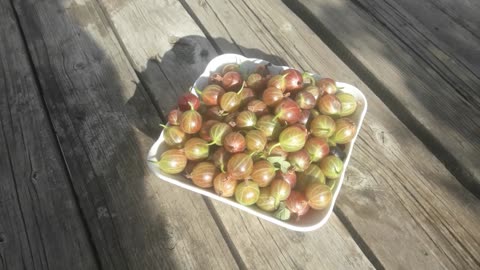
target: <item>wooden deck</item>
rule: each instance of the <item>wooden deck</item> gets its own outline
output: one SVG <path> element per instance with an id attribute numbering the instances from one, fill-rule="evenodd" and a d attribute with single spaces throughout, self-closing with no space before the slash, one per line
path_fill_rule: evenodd
<path id="1" fill-rule="evenodd" d="M 388 269 L 480 269 L 480 18 L 480 4 L 468 0 L 384 1 L 358 0 L 245 0 L 241 1 L 199 0 L 162 1 L 154 0 L 0 0 L 0 269 Z M 306 233 L 288 231 L 231 207 L 160 181 L 146 167 L 145 155 L 162 130 L 158 127 L 181 93 L 185 92 L 213 57 L 224 53 L 236 53 L 319 73 L 356 86 L 366 94 L 369 106 L 334 212 L 327 224 L 318 230 Z"/>

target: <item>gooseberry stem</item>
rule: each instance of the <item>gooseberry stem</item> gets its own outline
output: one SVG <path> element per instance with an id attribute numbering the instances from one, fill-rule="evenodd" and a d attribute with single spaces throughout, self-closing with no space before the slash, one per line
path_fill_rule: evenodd
<path id="1" fill-rule="evenodd" d="M 200 95 L 201 97 L 202 93 L 198 88 L 194 87 L 193 86 L 194 91 L 199 95 Z"/>
<path id="2" fill-rule="evenodd" d="M 160 124 L 158 125 L 166 129 L 167 128 L 169 127 L 163 124 Z"/>
<path id="3" fill-rule="evenodd" d="M 328 145 L 331 147 L 335 147 L 336 145 L 336 143 L 329 138 L 327 141 Z"/>
<path id="4" fill-rule="evenodd" d="M 271 122 L 274 122 L 278 119 L 279 115 L 280 114 L 278 114 L 273 117 L 275 118 L 272 118 Z"/>
<path id="5" fill-rule="evenodd" d="M 242 84 L 242 86 L 241 88 L 237 93 L 238 96 L 243 90 L 245 86 L 245 80 Z"/>
<path id="6" fill-rule="evenodd" d="M 333 190 L 336 185 L 337 180 L 336 182 L 334 179 L 332 186 L 330 187 L 330 191 L 334 191 Z"/>
<path id="7" fill-rule="evenodd" d="M 278 146 L 280 146 L 280 143 L 275 143 L 277 144 L 272 145 L 268 151 L 268 155 L 270 155 L 272 150 L 274 150 L 272 149 Z"/>
<path id="8" fill-rule="evenodd" d="M 309 84 L 314 84 L 315 82 L 315 78 L 314 80 L 313 76 L 306 72 L 305 71 L 302 75 L 303 82 Z"/>

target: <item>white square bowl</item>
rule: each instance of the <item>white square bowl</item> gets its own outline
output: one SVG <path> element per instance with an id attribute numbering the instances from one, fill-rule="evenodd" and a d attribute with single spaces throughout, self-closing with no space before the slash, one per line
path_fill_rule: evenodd
<path id="1" fill-rule="evenodd" d="M 213 188 L 205 189 L 196 186 L 188 179 L 180 175 L 171 175 L 163 173 L 154 163 L 147 162 L 149 169 L 160 179 L 180 187 L 191 191 L 214 199 L 273 223 L 291 230 L 304 232 L 318 229 L 326 223 L 330 216 L 341 188 L 351 155 L 354 144 L 362 125 L 363 120 L 367 110 L 367 100 L 361 91 L 355 87 L 346 83 L 337 82 L 337 86 L 343 88 L 338 92 L 345 92 L 353 95 L 358 102 L 356 111 L 353 115 L 349 116 L 357 125 L 357 131 L 352 141 L 345 145 L 345 149 L 346 157 L 344 161 L 344 166 L 339 179 L 333 190 L 333 197 L 329 207 L 323 210 L 315 210 L 311 209 L 307 214 L 301 217 L 298 221 L 293 217 L 288 221 L 282 221 L 277 219 L 270 213 L 262 210 L 255 206 L 245 206 L 236 202 L 234 198 L 225 198 L 218 195 L 214 192 Z M 242 64 L 241 72 L 246 72 L 253 71 L 258 64 L 268 64 L 265 60 L 249 58 L 235 54 L 224 54 L 216 57 L 210 61 L 205 70 L 194 83 L 194 87 L 198 89 L 203 89 L 208 83 L 208 79 L 211 73 L 215 72 L 219 72 L 224 65 L 230 63 Z M 152 146 L 148 154 L 147 160 L 158 159 L 164 151 L 168 148 L 164 142 L 163 131 L 159 138 Z M 291 67 L 279 66 L 271 65 L 268 70 L 275 75 L 283 70 Z M 317 79 L 321 78 L 319 75 L 311 74 Z M 195 90 L 191 92 L 196 95 Z"/>

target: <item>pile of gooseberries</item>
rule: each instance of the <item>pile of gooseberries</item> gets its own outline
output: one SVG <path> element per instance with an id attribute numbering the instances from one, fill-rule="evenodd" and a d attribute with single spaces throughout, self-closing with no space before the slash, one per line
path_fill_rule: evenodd
<path id="1" fill-rule="evenodd" d="M 198 187 L 208 189 L 223 197 L 232 197 L 240 204 L 257 208 L 272 213 L 277 219 L 288 220 L 295 214 L 297 220 L 310 211 L 327 209 L 332 199 L 332 190 L 343 170 L 345 144 L 350 143 L 356 133 L 356 123 L 349 118 L 357 109 L 357 102 L 351 94 L 343 92 L 332 78 L 316 79 L 308 73 L 302 73 L 295 69 L 288 69 L 273 75 L 268 65 L 258 65 L 250 72 L 242 72 L 242 65 L 228 64 L 209 76 L 208 85 L 201 89 L 194 89 L 196 94 L 186 93 L 179 97 L 177 106 L 168 113 L 168 124 L 164 125 L 163 138 L 168 147 L 155 162 L 163 174 L 182 174 Z"/>

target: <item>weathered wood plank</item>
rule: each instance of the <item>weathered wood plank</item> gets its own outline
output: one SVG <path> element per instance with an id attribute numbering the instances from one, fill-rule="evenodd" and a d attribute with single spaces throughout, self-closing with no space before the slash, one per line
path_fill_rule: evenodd
<path id="1" fill-rule="evenodd" d="M 110 17 L 118 32 L 119 38 L 123 43 L 130 57 L 131 62 L 140 79 L 148 89 L 156 104 L 167 104 L 167 106 L 157 106 L 164 116 L 176 104 L 179 93 L 187 91 L 191 86 L 193 81 L 203 72 L 205 65 L 215 54 L 215 50 L 208 44 L 208 40 L 202 39 L 194 40 L 199 46 L 192 46 L 188 41 L 182 42 L 177 42 L 180 37 L 192 36 L 199 31 L 197 25 L 187 16 L 179 15 L 178 10 L 179 4 L 174 1 L 161 1 L 161 3 L 151 4 L 149 8 L 136 10 L 138 4 L 134 1 L 116 1 L 106 0 L 101 2 L 105 11 Z M 177 44 L 175 51 L 171 50 L 173 44 Z"/>
<path id="2" fill-rule="evenodd" d="M 369 104 L 369 109 L 358 142 L 354 149 L 353 158 L 335 211 L 370 249 L 375 266 L 390 268 L 421 269 L 458 268 L 479 268 L 480 236 L 477 229 L 480 224 L 480 201 L 466 190 L 402 123 L 392 113 L 374 93 L 298 18 L 279 1 L 205 1 L 201 3 L 193 0 L 185 1 L 210 36 L 237 44 L 245 54 L 249 55 L 248 51 L 257 48 L 267 54 L 281 55 L 290 65 L 307 70 L 311 70 L 355 85 L 366 94 Z"/>
<path id="3" fill-rule="evenodd" d="M 216 54 L 209 42 L 198 27 L 179 3 L 148 0 L 129 1 L 125 5 L 106 0 L 101 1 L 127 51 L 132 59 L 133 65 L 142 80 L 156 98 L 159 107 L 169 110 L 176 104 L 161 98 L 165 90 L 180 94 L 187 90 L 209 61 Z M 345 228 L 334 215 L 331 222 L 320 231 L 306 234 L 292 232 L 275 226 L 215 201 L 211 201 L 212 209 L 220 218 L 219 223 L 232 242 L 231 248 L 238 254 L 237 260 L 241 266 L 250 269 L 316 269 L 320 268 L 333 269 L 345 269 L 372 268 L 371 264 L 359 249 Z M 162 79 L 162 74 L 167 74 L 166 79 L 173 85 L 170 89 L 156 87 L 155 82 L 143 77 Z M 238 52 L 238 48 L 232 43 L 219 41 L 222 47 L 226 46 L 230 52 Z M 266 56 L 259 50 L 255 49 L 257 56 Z M 140 28 L 144 31 L 132 31 Z M 158 25 L 163 25 L 160 30 Z"/>
<path id="4" fill-rule="evenodd" d="M 377 89 L 377 93 L 395 112 L 447 166 L 461 182 L 475 193 L 480 195 L 480 167 L 476 153 L 480 152 L 480 95 L 478 91 L 480 80 L 452 57 L 429 40 L 431 36 L 419 31 L 420 25 L 410 23 L 392 9 L 383 9 L 384 16 L 377 12 L 378 18 L 369 13 L 374 11 L 365 1 L 355 1 L 364 5 L 365 9 L 349 1 L 333 0 L 318 2 L 307 0 L 289 1 L 294 9 L 302 8 L 302 14 L 318 31 L 337 52 L 347 61 L 354 66 L 355 71 Z"/>
<path id="5" fill-rule="evenodd" d="M 394 3 L 389 3 L 388 9 L 400 15 L 403 21 L 408 23 L 426 38 L 432 43 L 441 49 L 443 54 L 447 56 L 448 63 L 457 66 L 463 64 L 468 67 L 469 71 L 475 73 L 478 79 L 480 75 L 480 16 L 477 15 L 480 10 L 480 2 L 464 0 L 456 1 L 434 0 L 422 1 L 402 0 Z M 460 68 L 459 72 L 463 71 Z"/>
<path id="6" fill-rule="evenodd" d="M 374 269 L 374 266 L 356 244 L 350 233 L 334 213 L 327 224 L 317 231 L 304 233 L 290 231 L 264 221 L 244 212 L 214 201 L 213 204 L 224 226 L 229 234 L 243 262 L 244 268 L 251 269 Z"/>
<path id="7" fill-rule="evenodd" d="M 3 0 L 0 4 L 0 269 L 98 269 L 94 253 L 68 178 L 67 173 L 39 93 L 24 44 L 10 2 Z"/>
<path id="8" fill-rule="evenodd" d="M 146 168 L 147 151 L 160 132 L 158 115 L 116 39 L 114 34 L 96 1 L 40 1 L 29 0 L 14 2 L 43 91 L 44 98 L 80 204 L 104 269 L 197 269 L 206 265 L 220 269 L 235 268 L 236 264 L 221 234 L 201 197 L 172 187 L 156 179 Z"/>
<path id="9" fill-rule="evenodd" d="M 478 16 L 478 12 L 480 9 L 480 2 L 472 0 L 459 0 L 455 1 L 445 0 L 426 0 L 433 4 L 437 8 L 441 10 L 451 18 L 458 24 L 462 26 L 478 37 L 480 32 L 480 17 Z"/>
<path id="10" fill-rule="evenodd" d="M 434 72 L 455 90 L 469 103 L 476 107 L 480 106 L 480 94 L 477 90 L 480 86 L 480 73 L 475 73 L 475 69 L 469 66 L 479 68 L 480 60 L 480 40 L 465 29 L 451 20 L 443 13 L 435 7 L 429 7 L 426 2 L 420 3 L 408 0 L 403 0 L 398 3 L 393 1 L 383 1 L 357 0 L 357 6 L 382 24 L 382 30 L 397 37 L 397 43 L 409 54 L 423 61 Z M 411 14 L 413 11 L 422 13 L 422 20 L 417 19 Z M 436 20 L 441 21 L 445 25 L 439 25 Z M 471 60 L 476 64 L 471 65 L 467 62 Z M 445 36 L 446 32 L 450 34 Z"/>
<path id="11" fill-rule="evenodd" d="M 368 13 L 384 25 L 385 29 L 397 37 L 406 51 L 412 50 L 411 55 L 423 60 L 428 66 L 456 90 L 471 104 L 477 107 L 480 105 L 480 95 L 477 91 L 480 87 L 480 75 L 479 71 L 480 57 L 480 39 L 459 25 L 455 23 L 435 7 L 429 8 L 409 0 L 403 0 L 399 2 L 391 1 L 378 2 L 367 0 L 357 0 L 359 6 L 366 9 Z M 423 12 L 422 20 L 418 20 L 410 12 Z M 437 20 L 446 24 L 438 25 Z M 468 64 L 471 60 L 475 64 Z M 451 35 L 445 36 L 446 32 Z"/>

